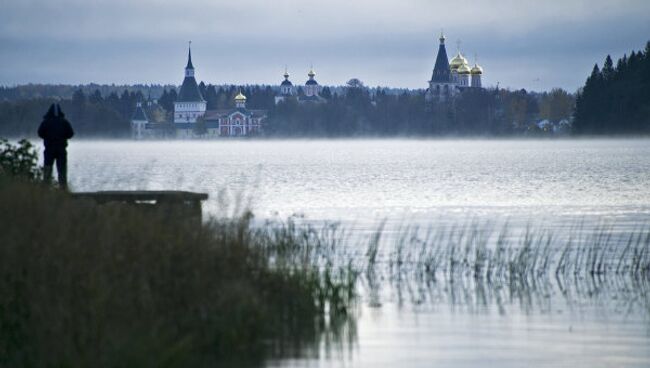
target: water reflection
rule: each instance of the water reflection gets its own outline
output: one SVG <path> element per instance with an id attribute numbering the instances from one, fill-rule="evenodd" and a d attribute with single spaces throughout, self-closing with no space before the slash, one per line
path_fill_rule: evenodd
<path id="1" fill-rule="evenodd" d="M 386 248 L 382 260 L 368 260 L 362 281 L 362 294 L 370 305 L 380 306 L 383 300 L 389 300 L 401 305 L 407 303 L 417 306 L 429 304 L 446 304 L 469 313 L 482 312 L 494 306 L 502 315 L 515 305 L 524 313 L 550 313 L 565 308 L 571 310 L 587 305 L 620 313 L 623 308 L 627 313 L 644 312 L 650 317 L 649 287 L 650 271 L 650 233 L 643 230 L 630 233 L 613 233 L 611 224 L 595 228 L 587 235 L 580 225 L 572 228 L 573 233 L 555 236 L 552 231 L 528 228 L 514 237 L 505 227 L 496 233 L 490 223 L 481 224 L 474 222 L 466 226 L 422 231 L 417 227 L 404 230 L 382 245 Z M 379 253 L 380 242 L 371 238 L 368 253 Z"/>
<path id="2" fill-rule="evenodd" d="M 614 232 L 612 225 L 602 225 L 585 232 L 583 225 L 570 226 L 572 233 L 556 236 L 552 231 L 530 227 L 515 235 L 503 228 L 496 231 L 490 223 L 472 223 L 437 229 L 412 227 L 390 233 L 383 225 L 363 240 L 346 237 L 347 242 L 355 242 L 352 246 L 342 241 L 338 247 L 325 247 L 313 253 L 314 261 L 339 262 L 353 265 L 350 271 L 356 274 L 357 308 L 348 317 L 324 330 L 311 347 L 287 360 L 279 356 L 269 362 L 270 366 L 337 366 L 346 362 L 353 366 L 367 366 L 361 362 L 370 359 L 373 343 L 387 344 L 396 338 L 396 329 L 411 337 L 423 335 L 430 339 L 448 338 L 457 339 L 456 333 L 468 334 L 478 329 L 481 334 L 498 336 L 502 333 L 495 323 L 515 324 L 512 339 L 542 336 L 552 349 L 566 343 L 569 337 L 560 334 L 555 342 L 547 329 L 565 331 L 588 339 L 587 326 L 598 334 L 614 332 L 610 346 L 586 360 L 596 362 L 611 350 L 629 348 L 642 364 L 650 363 L 650 351 L 629 345 L 631 341 L 649 342 L 650 324 L 650 239 L 648 231 Z M 420 325 L 421 319 L 436 324 L 446 324 L 451 331 L 442 331 L 433 326 Z M 463 349 L 474 343 L 464 337 L 454 343 Z M 395 347 L 386 347 L 398 356 L 403 353 Z M 367 336 L 366 330 L 375 330 L 379 335 Z M 492 352 L 508 355 L 508 350 Z M 581 342 L 572 337 L 573 345 Z M 423 361 L 415 365 L 427 366 Z"/>

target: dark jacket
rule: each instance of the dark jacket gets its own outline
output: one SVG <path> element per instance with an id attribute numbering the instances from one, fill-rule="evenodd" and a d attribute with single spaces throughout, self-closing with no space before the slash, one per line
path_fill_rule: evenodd
<path id="1" fill-rule="evenodd" d="M 51 149 L 64 148 L 67 146 L 67 140 L 73 137 L 74 132 L 68 120 L 66 119 L 59 106 L 52 104 L 52 105 L 44 117 L 42 122 L 39 127 L 38 132 L 39 137 L 43 139 L 44 141 L 45 148 L 53 148 Z"/>

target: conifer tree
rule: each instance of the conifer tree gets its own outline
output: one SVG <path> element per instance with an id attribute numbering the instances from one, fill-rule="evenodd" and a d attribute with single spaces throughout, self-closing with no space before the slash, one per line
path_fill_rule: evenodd
<path id="1" fill-rule="evenodd" d="M 650 41 L 645 50 L 640 52 L 632 51 L 628 57 L 624 56 L 613 67 L 613 61 L 609 55 L 606 58 L 601 72 L 596 65 L 584 86 L 577 96 L 573 128 L 575 134 L 629 134 L 650 133 L 650 57 L 648 53 L 650 49 Z"/>

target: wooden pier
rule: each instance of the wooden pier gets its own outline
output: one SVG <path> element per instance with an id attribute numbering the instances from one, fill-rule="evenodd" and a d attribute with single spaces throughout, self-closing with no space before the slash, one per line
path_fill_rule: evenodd
<path id="1" fill-rule="evenodd" d="M 192 222 L 198 221 L 200 225 L 202 214 L 201 202 L 208 199 L 208 194 L 183 191 L 98 191 L 96 192 L 84 192 L 70 193 L 74 198 L 87 199 L 93 200 L 99 204 L 116 203 L 123 203 L 140 207 L 141 208 L 162 211 L 172 217 L 187 219 Z"/>

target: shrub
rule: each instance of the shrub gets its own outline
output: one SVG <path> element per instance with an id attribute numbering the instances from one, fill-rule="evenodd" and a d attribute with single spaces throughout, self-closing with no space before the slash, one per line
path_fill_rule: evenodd
<path id="1" fill-rule="evenodd" d="M 32 180 L 36 180 L 40 178 L 41 172 L 38 167 L 38 155 L 33 145 L 28 140 L 24 139 L 20 140 L 15 145 L 4 139 L 0 139 L 0 176 L 16 176 Z"/>

